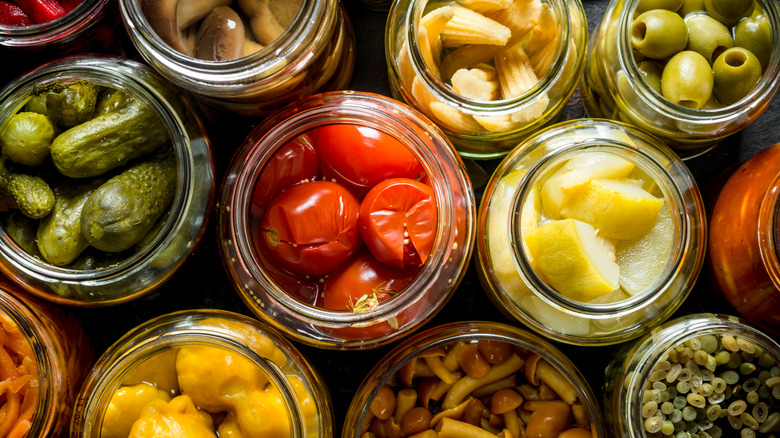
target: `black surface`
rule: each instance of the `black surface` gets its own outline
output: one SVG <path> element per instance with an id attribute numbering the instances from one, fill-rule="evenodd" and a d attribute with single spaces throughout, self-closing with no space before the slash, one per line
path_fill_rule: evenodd
<path id="1" fill-rule="evenodd" d="M 177 310 L 197 308 L 218 308 L 251 315 L 230 284 L 219 257 L 215 233 L 216 218 L 213 211 L 207 233 L 200 246 L 181 269 L 155 296 L 120 306 L 94 309 L 74 309 L 90 332 L 97 350 L 101 352 L 128 330 L 150 318 Z M 369 351 L 340 351 L 320 350 L 296 344 L 325 378 L 331 393 L 335 410 L 336 436 L 340 436 L 342 423 L 352 396 L 371 367 L 399 341 L 387 346 Z M 687 163 L 702 188 L 706 187 L 718 174 L 772 144 L 780 141 L 780 103 L 775 102 L 757 121 L 742 132 L 726 140 L 710 152 Z M 383 42 L 386 13 L 365 10 L 353 4 L 346 4 L 357 36 L 357 62 L 350 89 L 389 94 Z M 504 317 L 491 303 L 477 281 L 472 262 L 453 298 L 426 328 L 446 322 L 470 320 L 488 320 L 519 324 Z M 614 354 L 615 347 L 578 347 L 555 344 L 573 360 L 590 381 L 594 391 L 600 395 L 604 367 Z M 208 126 L 213 141 L 219 178 L 223 175 L 232 154 L 252 128 L 252 122 L 236 126 Z M 703 311 L 734 312 L 711 292 L 705 269 L 701 275 L 696 287 L 677 315 Z M 603 0 L 586 1 L 584 3 L 591 32 L 600 21 L 607 2 Z M 584 113 L 579 99 L 576 95 L 566 109 L 566 118 L 584 117 Z"/>

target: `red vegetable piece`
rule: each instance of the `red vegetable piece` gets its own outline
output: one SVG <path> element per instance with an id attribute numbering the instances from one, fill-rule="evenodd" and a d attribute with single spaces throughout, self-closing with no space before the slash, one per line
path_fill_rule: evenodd
<path id="1" fill-rule="evenodd" d="M 38 24 L 47 23 L 65 15 L 66 11 L 59 3 L 54 0 L 13 0 L 30 18 L 34 23 Z"/>
<path id="2" fill-rule="evenodd" d="M 260 241 L 283 267 L 295 273 L 303 275 L 325 275 L 338 268 L 358 251 L 362 245 L 357 227 L 357 218 L 360 205 L 356 197 L 348 190 L 339 184 L 327 181 L 314 181 L 291 186 L 282 192 L 270 203 L 260 224 Z"/>
<path id="3" fill-rule="evenodd" d="M 362 201 L 358 223 L 361 236 L 373 255 L 381 262 L 400 268 L 418 268 L 425 263 L 432 247 L 437 225 L 437 211 L 433 190 L 428 186 L 418 181 L 405 178 L 394 178 L 383 181 L 372 188 Z"/>
<path id="4" fill-rule="evenodd" d="M 0 1 L 0 24 L 8 26 L 19 27 L 31 26 L 33 23 L 24 11 L 15 4 L 4 1 Z"/>
<path id="5" fill-rule="evenodd" d="M 66 12 L 70 12 L 81 4 L 82 4 L 84 0 L 60 0 L 60 5 L 64 8 Z"/>

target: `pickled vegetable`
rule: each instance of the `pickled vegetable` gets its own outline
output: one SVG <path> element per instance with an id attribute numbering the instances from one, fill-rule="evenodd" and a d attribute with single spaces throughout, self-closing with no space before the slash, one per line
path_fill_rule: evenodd
<path id="1" fill-rule="evenodd" d="M 64 128 L 69 128 L 85 122 L 91 118 L 94 111 L 100 86 L 83 80 L 67 84 L 54 83 L 38 89 L 27 106 L 27 110 L 37 112 L 46 115 L 55 123 Z"/>
<path id="2" fill-rule="evenodd" d="M 50 213 L 54 207 L 55 201 L 53 192 L 48 184 L 42 179 L 36 176 L 16 172 L 8 167 L 5 158 L 0 158 L 0 203 L 5 203 L 7 207 L 19 210 L 28 217 L 36 219 L 44 217 Z"/>
<path id="3" fill-rule="evenodd" d="M 49 155 L 49 149 L 55 133 L 54 127 L 49 119 L 44 115 L 32 112 L 21 112 L 16 114 L 11 118 L 0 136 L 0 144 L 3 156 L 14 162 L 29 166 L 40 166 Z"/>
<path id="4" fill-rule="evenodd" d="M 0 339 L 2 343 L 0 347 L 0 388 L 4 394 L 0 399 L 0 426 L 0 436 L 8 438 L 23 438 L 29 430 L 36 406 L 38 382 L 38 371 L 35 356 L 29 343 L 24 334 L 6 315 L 0 315 Z"/>

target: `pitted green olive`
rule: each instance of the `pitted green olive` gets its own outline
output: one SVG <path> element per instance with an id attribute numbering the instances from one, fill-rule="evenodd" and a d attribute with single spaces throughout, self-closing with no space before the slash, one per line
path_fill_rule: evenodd
<path id="1" fill-rule="evenodd" d="M 688 108 L 699 109 L 704 106 L 712 94 L 714 78 L 710 63 L 700 54 L 693 51 L 682 51 L 673 56 L 664 67 L 661 83 L 662 93 L 666 99 L 674 103 Z"/>
<path id="2" fill-rule="evenodd" d="M 690 13 L 699 12 L 705 11 L 704 0 L 684 0 L 683 4 L 679 10 L 678 9 L 678 14 L 683 17 L 687 17 Z"/>
<path id="3" fill-rule="evenodd" d="M 769 61 L 771 55 L 772 47 L 771 33 L 768 21 L 766 15 L 758 15 L 749 17 L 739 22 L 735 28 L 735 44 L 740 47 L 744 47 L 753 53 L 759 60 L 763 69 L 765 69 Z"/>
<path id="4" fill-rule="evenodd" d="M 717 20 L 706 14 L 698 14 L 687 17 L 685 20 L 688 30 L 688 41 L 687 50 L 691 50 L 700 53 L 711 63 L 725 50 L 734 46 L 734 41 L 728 28 Z"/>
<path id="5" fill-rule="evenodd" d="M 652 89 L 661 94 L 661 78 L 663 67 L 658 62 L 651 60 L 644 60 L 637 65 L 645 81 Z"/>
<path id="6" fill-rule="evenodd" d="M 645 12 L 638 16 L 631 25 L 631 41 L 633 48 L 648 58 L 659 59 L 664 59 L 685 49 L 688 39 L 688 32 L 684 20 L 674 12 L 662 9 L 655 9 Z"/>
<path id="7" fill-rule="evenodd" d="M 752 14 L 755 4 L 755 0 L 704 0 L 705 9 L 711 16 L 729 27 L 734 25 L 741 19 Z"/>
<path id="8" fill-rule="evenodd" d="M 656 9 L 664 9 L 672 11 L 678 11 L 682 5 L 684 0 L 640 0 L 637 5 L 635 12 L 635 16 L 649 10 Z"/>
<path id="9" fill-rule="evenodd" d="M 747 49 L 740 47 L 736 47 L 727 50 L 718 57 L 713 65 L 714 83 L 714 94 L 721 103 L 728 105 L 735 103 L 744 97 L 753 89 L 760 79 L 762 72 L 760 63 L 757 57 Z"/>

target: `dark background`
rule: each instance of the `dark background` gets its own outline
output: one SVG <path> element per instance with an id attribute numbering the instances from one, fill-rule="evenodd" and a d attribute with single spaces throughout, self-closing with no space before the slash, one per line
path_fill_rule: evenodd
<path id="1" fill-rule="evenodd" d="M 253 315 L 240 299 L 230 283 L 220 261 L 215 233 L 216 217 L 212 212 L 207 232 L 200 246 L 176 275 L 153 296 L 124 305 L 94 309 L 72 309 L 82 320 L 99 354 L 131 328 L 151 318 L 177 310 L 201 308 L 218 308 Z M 725 171 L 764 148 L 780 141 L 780 103 L 774 102 L 757 121 L 740 133 L 728 138 L 708 153 L 687 162 L 707 200 L 712 194 L 711 185 Z M 299 344 L 295 344 L 320 372 L 329 386 L 335 411 L 336 436 L 340 436 L 342 423 L 353 394 L 369 371 L 400 340 L 381 348 L 363 351 L 336 351 L 316 349 Z M 347 10 L 355 30 L 357 46 L 356 65 L 350 88 L 389 95 L 383 40 L 386 12 L 369 11 L 354 3 L 347 3 Z M 503 316 L 489 300 L 477 281 L 473 261 L 462 282 L 448 304 L 425 328 L 448 322 L 471 320 L 487 320 L 519 325 Z M 579 368 L 591 384 L 599 399 L 604 378 L 604 367 L 615 355 L 615 347 L 579 347 L 556 344 Z M 257 121 L 249 121 L 228 127 L 211 124 L 207 127 L 213 143 L 219 181 L 226 170 L 230 157 Z M 706 269 L 701 274 L 694 290 L 675 316 L 704 311 L 735 313 L 711 290 Z M 607 0 L 584 0 L 590 32 L 600 23 Z M 585 117 L 578 92 L 565 109 L 564 119 Z M 488 170 L 496 166 L 494 161 L 481 163 Z M 475 188 L 479 198 L 481 189 Z"/>

